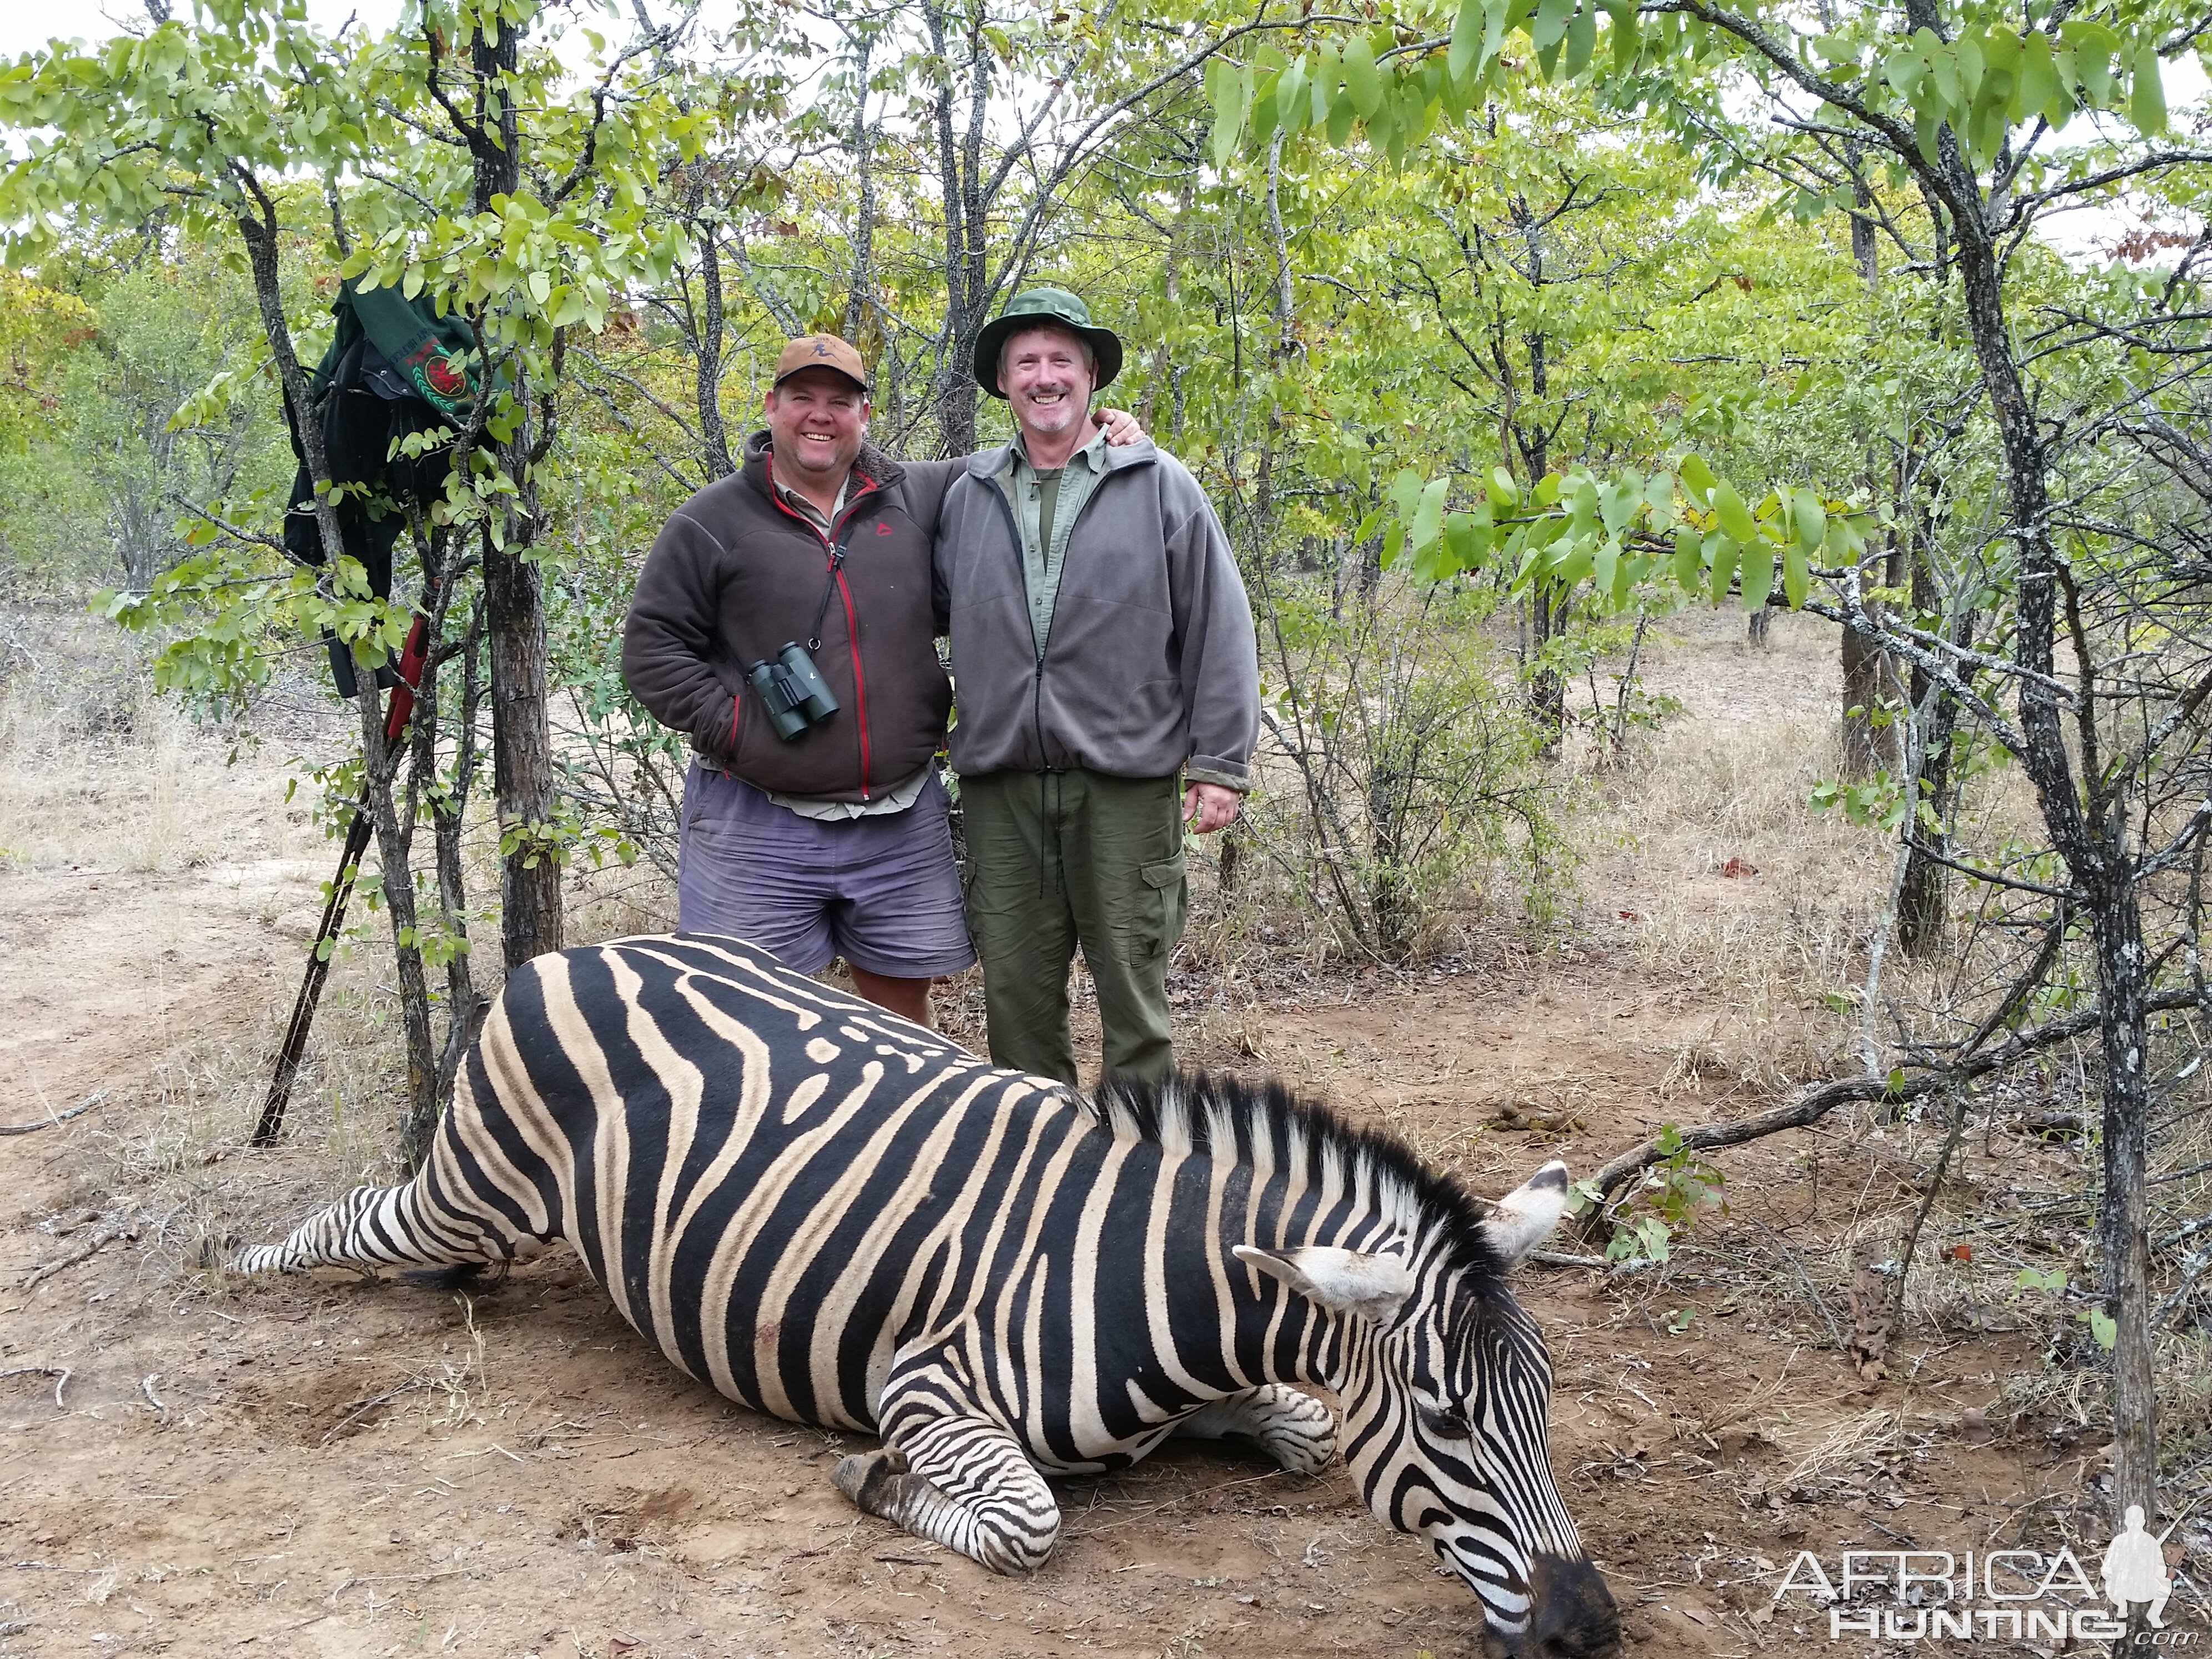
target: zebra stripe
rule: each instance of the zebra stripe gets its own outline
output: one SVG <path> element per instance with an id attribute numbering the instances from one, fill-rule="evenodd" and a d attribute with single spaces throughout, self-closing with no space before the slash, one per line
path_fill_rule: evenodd
<path id="1" fill-rule="evenodd" d="M 1395 1141 L 1267 1086 L 1194 1075 L 1157 1085 L 1113 1081 L 1088 1100 L 1054 1083 L 997 1070 L 939 1036 L 781 968 L 765 953 L 732 939 L 637 939 L 541 957 L 515 971 L 469 1057 L 423 1170 L 404 1187 L 356 1192 L 276 1244 L 240 1253 L 240 1272 L 496 1262 L 556 1239 L 568 1243 L 631 1325 L 688 1374 L 769 1414 L 881 1436 L 882 1449 L 845 1459 L 833 1478 L 859 1506 L 1003 1571 L 1030 1571 L 1050 1555 L 1060 1520 L 1044 1474 L 1097 1473 L 1143 1458 L 1170 1434 L 1254 1440 L 1282 1468 L 1316 1471 L 1341 1447 L 1371 1511 L 1427 1543 L 1480 1597 L 1495 1649 L 1567 1659 L 1616 1647 L 1619 1618 L 1553 1482 L 1546 1437 L 1550 1362 L 1505 1273 L 1555 1223 L 1567 1199 L 1565 1167 L 1553 1164 L 1490 1212 Z M 1340 1421 L 1297 1384 L 1335 1389 Z"/>

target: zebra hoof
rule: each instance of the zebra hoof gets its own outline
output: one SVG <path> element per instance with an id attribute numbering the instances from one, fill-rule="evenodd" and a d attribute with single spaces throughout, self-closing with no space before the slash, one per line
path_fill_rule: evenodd
<path id="1" fill-rule="evenodd" d="M 832 1472 L 832 1480 L 838 1490 L 863 1511 L 883 1517 L 909 1466 L 905 1454 L 896 1447 L 886 1446 L 872 1453 L 852 1455 L 842 1459 Z"/>

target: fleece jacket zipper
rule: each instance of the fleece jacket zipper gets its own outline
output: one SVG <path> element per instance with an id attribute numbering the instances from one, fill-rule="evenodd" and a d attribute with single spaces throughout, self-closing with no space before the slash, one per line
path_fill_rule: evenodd
<path id="1" fill-rule="evenodd" d="M 853 670 L 860 769 L 860 795 L 863 802 L 872 799 L 871 755 L 864 672 L 858 647 L 856 612 L 845 575 L 841 567 L 835 570 L 835 579 L 848 620 L 849 653 Z M 851 523 L 864 501 L 878 489 L 874 482 L 856 472 L 851 476 L 860 478 L 864 488 L 828 535 L 784 501 L 774 482 L 772 457 L 765 463 L 770 498 L 779 508 L 823 541 L 826 551 L 835 556 L 835 534 Z"/>
<path id="2" fill-rule="evenodd" d="M 1033 729 L 1036 734 L 1040 770 L 1048 767 L 1042 724 L 1041 702 L 1042 671 L 1058 611 L 1056 596 L 1053 618 L 1048 621 L 1044 643 L 1035 646 L 1032 696 Z M 1018 574 L 1022 578 L 1025 607 L 1028 590 L 1025 571 L 1025 550 L 1019 526 L 1011 502 L 1009 486 L 1000 484 L 997 474 L 992 477 L 993 493 L 1007 520 Z M 1065 546 L 1071 549 L 1082 517 L 1087 514 L 1115 470 L 1110 465 L 1097 482 L 1075 519 L 1067 527 Z M 1009 485 L 1014 475 L 1011 461 L 1004 475 Z M 1064 553 L 1062 575 L 1064 581 L 1066 570 Z"/>

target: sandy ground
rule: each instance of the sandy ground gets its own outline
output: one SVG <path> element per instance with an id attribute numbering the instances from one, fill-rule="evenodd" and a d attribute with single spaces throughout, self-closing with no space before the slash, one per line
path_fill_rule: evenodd
<path id="1" fill-rule="evenodd" d="M 331 852 L 287 806 L 273 757 L 229 771 L 181 738 L 201 780 L 184 851 L 103 863 L 97 798 L 85 833 L 0 866 L 0 1119 L 20 1122 L 108 1091 L 84 1116 L 1 1143 L 0 1493 L 0 1654 L 664 1656 L 985 1654 L 1459 1656 L 1478 1651 L 1473 1598 L 1359 1507 L 1342 1472 L 1296 1479 L 1217 1451 L 1177 1449 L 1121 1477 L 1064 1483 L 1065 1544 L 1036 1578 L 1012 1582 L 855 1513 L 829 1484 L 840 1439 L 744 1412 L 669 1370 L 562 1252 L 469 1297 L 398 1282 L 234 1280 L 205 1269 L 228 1241 L 270 1237 L 380 1164 L 376 1090 L 342 1050 L 374 1042 L 374 952 L 346 964 L 288 1144 L 266 1154 L 243 1147 Z M 2094 1504 L 2099 1443 L 2061 1411 L 2018 1417 L 1998 1406 L 2008 1378 L 2042 1364 L 2008 1298 L 2010 1258 L 1933 1267 L 1884 1384 L 1863 1384 L 1836 1347 L 1854 1235 L 1897 1225 L 1916 1200 L 1924 1130 L 1856 1120 L 1725 1155 L 1731 1210 L 1701 1224 L 1662 1273 L 1529 1268 L 1522 1289 L 1555 1357 L 1554 1459 L 1565 1495 L 1623 1605 L 1633 1656 L 1863 1653 L 1800 1600 L 1771 1605 L 1779 1571 L 1798 1548 L 1975 1548 L 2104 1535 Z M 1587 1171 L 1661 1122 L 1737 1115 L 1768 1099 L 1774 1080 L 1729 1049 L 1742 1027 L 1722 986 L 1674 969 L 1637 928 L 1659 907 L 1692 945 L 1703 918 L 1783 932 L 1835 878 L 1832 854 L 1767 848 L 1722 817 L 1687 837 L 1626 837 L 1585 867 L 1581 921 L 1565 940 L 1499 950 L 1468 972 L 1298 978 L 1194 1015 L 1184 1046 L 1192 1061 L 1275 1073 L 1397 1130 L 1484 1192 L 1502 1190 L 1553 1154 Z M 1753 654 L 1719 623 L 1700 620 L 1654 666 L 1722 736 L 1778 721 L 1823 742 L 1832 667 L 1810 629 Z M 2079 1153 L 1999 1133 L 1966 1156 L 1966 1191 L 2064 1189 L 2080 1178 Z M 1778 872 L 1765 884 L 1719 873 L 1735 854 Z M 112 781 L 95 768 L 53 787 L 87 793 Z"/>

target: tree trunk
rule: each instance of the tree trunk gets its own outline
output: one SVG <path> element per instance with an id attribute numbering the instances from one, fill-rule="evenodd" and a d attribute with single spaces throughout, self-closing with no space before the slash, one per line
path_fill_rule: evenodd
<path id="1" fill-rule="evenodd" d="M 1530 608 L 1532 660 L 1536 662 L 1530 678 L 1530 708 L 1543 734 L 1542 753 L 1547 759 L 1558 757 L 1565 726 L 1565 678 L 1555 668 L 1544 661 L 1542 654 L 1548 643 L 1565 634 L 1568 596 L 1540 581 L 1534 586 Z"/>
<path id="2" fill-rule="evenodd" d="M 856 221 L 851 238 L 851 270 L 842 328 L 843 337 L 858 347 L 868 318 L 873 286 L 872 256 L 877 207 L 871 133 L 866 121 L 868 94 L 868 68 L 872 44 L 865 36 L 859 44 L 855 75 L 858 89 L 851 144 L 858 180 Z"/>
<path id="3" fill-rule="evenodd" d="M 504 959 L 508 969 L 562 946 L 563 926 L 560 864 L 539 837 L 554 818 L 555 789 L 546 682 L 547 649 L 541 577 L 538 565 L 525 557 L 537 532 L 526 427 L 496 448 L 500 465 L 522 492 L 508 509 L 500 546 L 486 531 L 483 550 L 493 723 L 495 793 L 505 852 L 501 883 Z M 516 68 L 520 31 L 492 20 L 495 38 L 479 33 L 472 45 L 478 122 L 471 143 L 474 168 L 473 209 L 488 213 L 493 197 L 514 192 L 519 185 L 519 121 L 503 86 Z"/>
<path id="4" fill-rule="evenodd" d="M 1166 317 L 1173 318 L 1181 307 L 1180 268 L 1194 203 L 1196 168 L 1185 174 L 1179 198 L 1177 215 L 1166 252 L 1164 270 L 1164 295 Z M 1162 326 L 1139 409 L 1139 423 L 1152 432 L 1159 393 L 1164 384 L 1179 384 L 1179 374 L 1173 368 L 1168 329 Z M 1178 397 L 1177 428 L 1180 424 L 1180 400 Z"/>
<path id="5" fill-rule="evenodd" d="M 1864 781 L 1884 770 L 1894 775 L 1901 768 L 1901 734 L 1895 710 L 1887 723 L 1876 723 L 1885 700 L 1894 696 L 1894 669 L 1889 654 L 1874 638 L 1854 629 L 1844 629 L 1840 643 L 1843 704 L 1840 729 L 1840 770 L 1848 780 Z M 1862 592 L 1880 578 L 1870 562 L 1861 568 Z M 1869 617 L 1878 622 L 1887 607 L 1870 600 L 1864 605 Z"/>
<path id="6" fill-rule="evenodd" d="M 455 1078 L 484 1002 L 474 988 L 470 960 L 465 885 L 465 824 L 477 769 L 476 732 L 483 692 L 480 668 L 484 611 L 481 599 L 472 605 L 463 638 L 455 647 L 442 643 L 455 594 L 455 539 L 449 532 L 432 531 L 419 512 L 410 515 L 426 580 L 436 585 L 427 630 L 431 646 L 422 667 L 410 737 L 409 818 L 413 822 L 418 805 L 427 805 L 434 832 L 437 897 L 446 969 L 447 1030 L 434 1062 L 428 1098 L 413 1100 L 400 1136 L 399 1152 L 407 1169 L 418 1169 L 428 1155 L 438 1117 L 451 1099 Z M 446 660 L 457 653 L 463 669 L 453 774 L 437 788 L 437 749 L 443 723 L 440 691 Z"/>
<path id="7" fill-rule="evenodd" d="M 2136 889 L 2139 873 L 2127 848 L 2124 796 L 2084 806 L 2066 741 L 2052 667 L 2060 568 L 2051 532 L 2047 456 L 2006 327 L 1998 252 L 1978 212 L 1957 214 L 1958 262 L 1965 310 L 2004 457 L 2011 532 L 2019 552 L 2018 606 L 2013 660 L 2021 671 L 2018 703 L 2025 769 L 2035 787 L 2046 832 L 2087 900 L 2098 961 L 2103 1082 L 2103 1191 L 2097 1221 L 2100 1286 L 2115 1327 L 2112 1513 L 2116 1529 L 2127 1506 L 2140 1506 L 2148 1522 L 2155 1518 L 2157 1475 L 2148 1283 L 2146 1164 L 2148 1109 L 2146 963 Z M 1947 128 L 1938 139 L 1952 193 L 1971 202 L 1974 188 Z M 2094 744 L 2094 708 L 2083 711 L 2084 745 Z"/>
<path id="8" fill-rule="evenodd" d="M 2100 1038 L 2105 1073 L 2102 1148 L 2103 1195 L 2097 1221 L 2100 1296 L 2113 1324 L 2113 1512 L 2117 1522 L 2130 1504 L 2141 1504 L 2147 1518 L 2156 1515 L 2156 1426 L 2147 1180 L 2149 1099 L 2147 1058 L 2146 957 L 2131 870 L 2124 866 L 2109 889 L 2095 896 L 2093 920 L 2102 1001 Z"/>
<path id="9" fill-rule="evenodd" d="M 989 50 L 980 9 L 968 18 L 968 63 L 970 102 L 967 131 L 956 136 L 953 118 L 954 83 L 947 46 L 945 11 L 937 0 L 926 0 L 924 13 L 934 59 L 942 68 L 934 112 L 945 222 L 945 315 L 936 387 L 937 416 L 945 455 L 955 458 L 970 454 L 975 447 L 977 386 L 971 372 L 974 342 L 986 319 L 986 252 L 981 151 L 990 78 Z"/>
<path id="10" fill-rule="evenodd" d="M 1932 950 L 1941 939 L 1948 911 L 1948 871 L 1940 860 L 1950 854 L 1948 831 L 1914 822 L 1906 824 L 1906 863 L 1899 890 L 1898 924 L 1899 942 L 1909 957 L 1921 957 Z M 1948 826 L 1957 802 L 1958 785 L 1951 762 L 1959 712 L 1954 699 L 1938 689 L 1923 669 L 1913 669 L 1910 697 L 1912 709 L 1927 711 L 1913 786 L 1916 801 L 1926 802 L 1941 825 Z M 1934 610 L 1936 596 L 1924 558 L 1915 558 L 1912 603 L 1923 612 Z M 1958 623 L 1958 644 L 1971 645 L 1974 635 L 1971 613 Z"/>
<path id="11" fill-rule="evenodd" d="M 1862 781 L 1885 769 L 1893 775 L 1901 769 L 1902 733 L 1897 724 L 1876 725 L 1876 716 L 1883 699 L 1893 694 L 1897 672 L 1890 656 L 1872 636 L 1846 629 L 1841 642 L 1842 693 L 1841 771 L 1846 778 Z M 1853 213 L 1849 219 L 1854 260 L 1869 290 L 1878 285 L 1879 271 L 1875 222 L 1867 214 Z M 1905 544 L 1905 532 L 1893 530 L 1882 574 L 1884 586 L 1897 586 L 1903 573 L 1899 561 Z M 1873 197 L 1859 172 L 1861 149 L 1855 144 L 1846 147 L 1845 157 L 1854 176 L 1854 202 L 1861 208 L 1872 207 Z M 1862 590 L 1872 573 L 1863 565 Z M 1899 467 L 1899 478 L 1910 477 L 1909 467 Z M 1877 606 L 1868 605 L 1869 614 L 1879 617 Z"/>
<path id="12" fill-rule="evenodd" d="M 723 363 L 726 322 L 718 239 L 713 226 L 700 216 L 696 240 L 701 264 L 702 312 L 696 369 L 696 393 L 704 460 L 709 481 L 729 477 L 734 471 L 720 402 L 720 386 Z"/>

